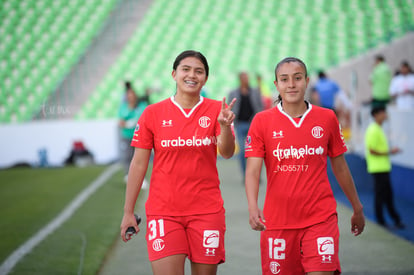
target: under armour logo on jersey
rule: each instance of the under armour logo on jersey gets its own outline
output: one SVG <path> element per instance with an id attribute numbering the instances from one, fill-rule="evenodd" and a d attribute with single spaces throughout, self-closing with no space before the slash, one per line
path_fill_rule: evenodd
<path id="1" fill-rule="evenodd" d="M 162 127 L 172 127 L 172 120 L 163 120 L 162 123 Z"/>
<path id="2" fill-rule="evenodd" d="M 273 138 L 283 138 L 284 137 L 283 132 L 282 130 L 278 131 L 273 131 Z"/>

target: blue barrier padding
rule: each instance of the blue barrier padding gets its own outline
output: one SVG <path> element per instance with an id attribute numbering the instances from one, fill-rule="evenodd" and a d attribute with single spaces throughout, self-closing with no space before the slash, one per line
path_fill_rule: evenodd
<path id="1" fill-rule="evenodd" d="M 391 174 L 392 186 L 394 194 L 394 200 L 395 206 L 402 219 L 403 223 L 406 225 L 406 229 L 398 229 L 393 226 L 393 222 L 384 208 L 384 215 L 388 224 L 388 229 L 395 234 L 414 243 L 414 169 L 409 168 L 396 165 L 393 165 Z M 374 193 L 372 176 L 367 173 L 365 159 L 359 155 L 353 154 L 346 154 L 345 156 L 354 179 L 361 201 L 364 206 L 364 212 L 367 218 L 375 222 L 376 222 L 374 212 Z M 330 165 L 328 165 L 328 176 L 335 196 L 338 201 L 350 207 L 350 204 L 337 182 L 334 176 Z"/>

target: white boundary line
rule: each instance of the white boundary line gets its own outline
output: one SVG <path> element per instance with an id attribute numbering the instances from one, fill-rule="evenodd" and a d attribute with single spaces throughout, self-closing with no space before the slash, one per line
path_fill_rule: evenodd
<path id="1" fill-rule="evenodd" d="M 50 234 L 58 228 L 73 215 L 76 210 L 97 190 L 120 168 L 119 164 L 114 164 L 109 167 L 94 181 L 86 188 L 56 217 L 48 224 L 40 230 L 33 236 L 12 253 L 2 264 L 0 267 L 0 275 L 5 275 L 9 273 L 18 262 L 36 246 L 46 238 Z"/>

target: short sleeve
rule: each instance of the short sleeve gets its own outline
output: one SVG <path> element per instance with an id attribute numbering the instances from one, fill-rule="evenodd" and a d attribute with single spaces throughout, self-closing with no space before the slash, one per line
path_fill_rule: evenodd
<path id="1" fill-rule="evenodd" d="M 154 146 L 154 131 L 152 127 L 153 123 L 152 122 L 154 118 L 151 114 L 150 109 L 149 111 L 147 107 L 144 111 L 139 119 L 135 129 L 133 138 L 131 142 L 131 146 L 146 149 L 152 149 Z"/>
<path id="2" fill-rule="evenodd" d="M 377 150 L 377 142 L 379 139 L 374 128 L 374 127 L 370 126 L 372 127 L 368 127 L 365 134 L 365 145 L 367 149 L 370 149 Z"/>
<path id="3" fill-rule="evenodd" d="M 346 152 L 347 151 L 347 147 L 343 136 L 341 127 L 335 115 L 334 116 L 333 112 L 330 118 L 330 129 L 332 129 L 329 142 L 328 149 L 328 156 L 331 157 L 335 157 L 340 155 Z"/>
<path id="4" fill-rule="evenodd" d="M 247 137 L 245 143 L 245 157 L 260 157 L 264 158 L 265 156 L 265 147 L 264 138 L 262 133 L 263 129 L 262 128 L 264 124 L 261 122 L 261 118 L 260 113 L 253 118 L 253 119 L 249 129 Z"/>

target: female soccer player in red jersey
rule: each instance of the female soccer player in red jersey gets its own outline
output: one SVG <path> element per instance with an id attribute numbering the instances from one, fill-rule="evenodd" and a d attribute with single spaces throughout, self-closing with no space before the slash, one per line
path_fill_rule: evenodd
<path id="1" fill-rule="evenodd" d="M 337 221 L 336 203 L 327 175 L 327 161 L 329 157 L 334 174 L 339 184 L 351 203 L 354 211 L 351 220 L 351 229 L 354 235 L 362 234 L 365 223 L 362 206 L 344 156 L 347 149 L 341 134 L 340 126 L 333 111 L 312 105 L 305 100 L 305 92 L 309 81 L 306 66 L 300 59 L 289 57 L 279 62 L 275 70 L 275 85 L 280 94 L 277 106 L 257 114 L 252 122 L 246 142 L 245 153 L 247 160 L 246 180 L 245 184 L 249 213 L 249 222 L 253 230 L 261 231 L 261 253 L 263 274 L 340 274 L 340 266 L 338 255 L 338 245 L 339 233 Z M 258 206 L 259 180 L 263 161 L 265 162 L 267 177 L 267 188 L 263 211 Z"/>
<path id="2" fill-rule="evenodd" d="M 208 275 L 217 273 L 218 264 L 225 261 L 224 237 L 225 231 L 225 214 L 219 184 L 220 184 L 216 165 L 217 149 L 224 158 L 229 158 L 233 155 L 235 147 L 235 137 L 231 126 L 235 116 L 231 110 L 235 100 L 226 106 L 224 97 L 222 102 L 205 98 L 199 95 L 208 78 L 209 70 L 207 60 L 201 53 L 194 51 L 183 51 L 176 59 L 173 65 L 172 76 L 176 83 L 176 94 L 170 98 L 148 106 L 139 119 L 131 145 L 136 148 L 129 171 L 123 219 L 121 225 L 121 235 L 124 241 L 128 241 L 125 233 L 128 227 L 133 226 L 138 231 L 134 216 L 134 208 L 148 165 L 152 148 L 154 152 L 153 166 L 148 199 L 146 203 L 147 227 L 146 239 L 153 273 L 157 275 L 183 275 L 186 256 L 191 260 L 192 275 L 203 274 Z"/>

